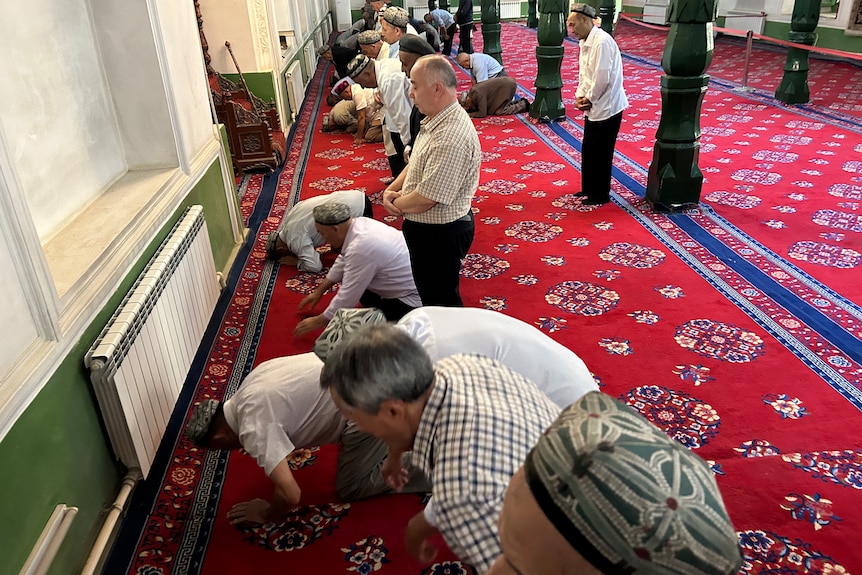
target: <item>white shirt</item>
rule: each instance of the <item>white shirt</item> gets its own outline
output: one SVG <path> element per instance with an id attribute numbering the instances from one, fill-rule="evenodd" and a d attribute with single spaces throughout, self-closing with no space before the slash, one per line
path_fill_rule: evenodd
<path id="1" fill-rule="evenodd" d="M 561 409 L 569 406 L 590 391 L 598 390 L 598 386 L 586 365 L 576 354 L 527 323 L 501 313 L 479 308 L 458 308 L 427 306 L 409 312 L 397 324 L 423 346 L 433 363 L 458 353 L 483 355 L 494 359 L 533 382 L 539 390 Z M 424 513 L 426 520 L 433 526 L 437 520 L 433 497 L 426 506 Z"/>
<path id="2" fill-rule="evenodd" d="M 471 73 L 477 84 L 497 75 L 503 70 L 503 66 L 493 57 L 482 53 L 474 53 L 470 55 Z"/>
<path id="3" fill-rule="evenodd" d="M 330 194 L 309 198 L 301 201 L 288 211 L 279 227 L 278 235 L 292 253 L 296 255 L 298 259 L 297 268 L 301 271 L 312 273 L 321 272 L 322 266 L 319 253 L 314 249 L 326 243 L 314 225 L 313 209 L 318 206 L 330 201 L 336 201 L 346 204 L 349 208 L 351 216 L 358 217 L 363 215 L 365 208 L 365 194 L 361 191 L 353 190 L 331 192 Z M 358 91 L 358 85 L 354 85 L 354 91 Z"/>
<path id="4" fill-rule="evenodd" d="M 409 97 L 410 81 L 402 71 L 400 59 L 397 57 L 374 61 L 378 87 L 378 94 L 383 104 L 386 128 L 391 132 L 395 132 L 399 134 L 402 142 L 406 145 L 411 144 L 410 129 L 410 116 L 413 104 Z"/>
<path id="5" fill-rule="evenodd" d="M 407 313 L 397 324 L 422 345 L 433 362 L 458 353 L 477 354 L 493 358 L 530 380 L 554 403 L 562 409 L 569 406 L 590 391 L 598 390 L 598 385 L 584 362 L 573 352 L 531 325 L 505 314 L 485 309 L 426 306 Z"/>
<path id="6" fill-rule="evenodd" d="M 364 109 L 366 110 L 366 126 L 370 126 L 377 120 L 382 118 L 382 109 L 374 97 L 374 90 L 371 88 L 362 88 L 355 84 L 352 91 L 352 98 L 356 106 L 357 112 Z"/>
<path id="7" fill-rule="evenodd" d="M 329 391 L 320 389 L 319 378 L 323 363 L 313 352 L 269 360 L 259 365 L 246 377 L 235 394 L 225 402 L 223 408 L 227 424 L 238 436 L 243 447 L 270 476 L 275 467 L 296 448 L 340 442 L 348 422 L 340 413 L 331 399 Z"/>
<path id="8" fill-rule="evenodd" d="M 621 58 L 619 49 L 613 38 L 598 26 L 593 26 L 587 38 L 579 41 L 580 50 L 579 59 L 579 76 L 576 97 L 586 97 L 593 105 L 585 114 L 590 121 L 600 121 L 609 119 L 628 107 L 628 101 L 623 86 L 623 75 Z"/>
<path id="9" fill-rule="evenodd" d="M 356 306 L 366 289 L 386 299 L 398 299 L 412 307 L 421 307 L 421 301 L 414 282 L 409 254 L 402 232 L 384 223 L 368 218 L 354 218 L 345 238 L 341 252 L 327 275 L 327 279 L 334 283 L 341 283 L 337 293 L 322 315 L 330 320 L 338 309 Z"/>

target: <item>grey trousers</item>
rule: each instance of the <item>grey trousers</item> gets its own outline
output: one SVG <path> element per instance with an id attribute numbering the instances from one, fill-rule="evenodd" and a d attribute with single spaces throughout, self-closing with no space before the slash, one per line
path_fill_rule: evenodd
<path id="1" fill-rule="evenodd" d="M 343 501 L 353 501 L 393 491 L 386 483 L 381 473 L 381 468 L 388 452 L 388 446 L 382 440 L 349 426 L 342 439 L 342 450 L 337 461 L 336 484 L 336 492 Z M 418 493 L 430 491 L 430 484 L 419 469 L 411 468 L 408 482 L 402 489 L 401 493 Z"/>

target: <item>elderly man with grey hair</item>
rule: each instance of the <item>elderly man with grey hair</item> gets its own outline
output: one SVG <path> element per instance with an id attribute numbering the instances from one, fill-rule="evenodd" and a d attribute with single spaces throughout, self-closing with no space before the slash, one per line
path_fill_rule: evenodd
<path id="1" fill-rule="evenodd" d="M 408 551 L 423 562 L 430 562 L 437 553 L 429 538 L 438 531 L 451 549 L 483 574 L 500 553 L 497 522 L 507 484 L 527 453 L 560 410 L 533 383 L 491 358 L 469 355 L 456 355 L 432 364 L 428 354 L 410 335 L 391 325 L 368 325 L 356 331 L 328 357 L 321 374 L 321 388 L 328 388 L 337 407 L 361 429 L 386 441 L 392 454 L 413 450 L 412 462 L 431 481 L 436 507 L 437 528 L 430 525 L 421 511 L 409 521 L 406 536 Z"/>
<path id="2" fill-rule="evenodd" d="M 315 207 L 312 212 L 316 230 L 333 249 L 340 252 L 325 278 L 315 290 L 300 301 L 299 311 L 312 310 L 327 291 L 336 284 L 340 286 L 335 296 L 322 313 L 301 320 L 295 328 L 294 335 L 299 336 L 325 327 L 338 309 L 355 306 L 358 302 L 365 307 L 378 307 L 389 320 L 396 320 L 421 304 L 412 275 L 408 251 L 402 233 L 398 230 L 384 223 L 366 217 L 354 218 L 347 205 L 337 202 L 329 202 Z"/>

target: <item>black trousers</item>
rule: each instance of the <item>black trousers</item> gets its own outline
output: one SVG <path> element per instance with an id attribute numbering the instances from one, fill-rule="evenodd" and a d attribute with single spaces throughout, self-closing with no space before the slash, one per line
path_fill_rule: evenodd
<path id="1" fill-rule="evenodd" d="M 390 131 L 390 135 L 394 146 L 396 150 L 395 154 L 391 156 L 387 156 L 393 178 L 397 178 L 400 173 L 405 169 L 406 163 L 404 160 L 404 154 L 405 146 L 401 140 L 399 132 Z"/>
<path id="2" fill-rule="evenodd" d="M 460 43 L 459 52 L 464 52 L 470 54 L 474 52 L 472 45 L 471 33 L 475 26 L 472 22 L 461 24 L 459 24 L 460 34 L 459 39 Z"/>
<path id="3" fill-rule="evenodd" d="M 447 39 L 443 40 L 441 54 L 447 57 L 451 56 L 451 53 L 453 41 L 458 28 L 456 23 L 453 22 L 453 24 L 446 28 Z"/>
<path id="4" fill-rule="evenodd" d="M 398 321 L 409 312 L 415 309 L 402 301 L 398 299 L 391 299 L 383 298 L 379 295 L 373 292 L 366 290 L 360 298 L 360 304 L 364 307 L 368 308 L 373 307 L 379 308 L 388 321 Z"/>
<path id="5" fill-rule="evenodd" d="M 409 250 L 414 279 L 423 305 L 432 306 L 462 307 L 463 303 L 459 288 L 461 261 L 467 254 L 473 241 L 475 228 L 472 210 L 463 218 L 447 224 L 425 224 L 404 219 L 402 226 L 403 234 Z"/>
<path id="6" fill-rule="evenodd" d="M 374 215 L 373 210 L 373 205 L 369 197 L 365 195 L 364 211 L 362 216 L 373 219 Z"/>
<path id="7" fill-rule="evenodd" d="M 585 120 L 584 134 L 582 145 L 582 191 L 587 192 L 588 199 L 605 202 L 609 201 L 613 159 L 615 144 L 621 124 L 622 112 L 606 120 L 596 121 Z"/>

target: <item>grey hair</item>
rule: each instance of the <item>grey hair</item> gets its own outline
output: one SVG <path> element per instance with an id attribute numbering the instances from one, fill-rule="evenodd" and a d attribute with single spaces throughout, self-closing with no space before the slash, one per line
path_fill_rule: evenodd
<path id="1" fill-rule="evenodd" d="M 426 351 L 403 330 L 388 324 L 368 324 L 355 331 L 328 356 L 321 373 L 320 384 L 322 389 L 333 388 L 344 403 L 367 414 L 378 414 L 383 401 L 395 399 L 410 403 L 422 397 L 432 385 L 434 378 L 433 365 Z"/>
<path id="2" fill-rule="evenodd" d="M 432 77 L 435 81 L 439 81 L 447 88 L 452 89 L 456 89 L 457 85 L 457 80 L 452 66 L 447 59 L 439 55 L 426 55 L 418 59 L 417 62 L 424 61 L 424 72 Z"/>

